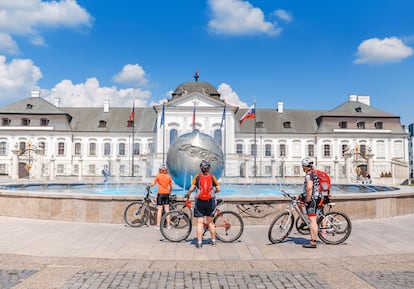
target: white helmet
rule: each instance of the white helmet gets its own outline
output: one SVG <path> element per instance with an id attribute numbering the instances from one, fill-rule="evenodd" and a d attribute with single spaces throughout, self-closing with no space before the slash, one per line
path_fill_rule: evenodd
<path id="1" fill-rule="evenodd" d="M 301 163 L 302 163 L 302 166 L 307 167 L 312 167 L 313 165 L 313 161 L 308 158 L 304 158 Z"/>

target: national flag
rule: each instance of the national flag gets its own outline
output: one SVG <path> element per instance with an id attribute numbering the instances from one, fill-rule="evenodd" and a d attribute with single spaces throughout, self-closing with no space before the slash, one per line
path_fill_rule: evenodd
<path id="1" fill-rule="evenodd" d="M 222 118 L 220 127 L 220 131 L 222 129 L 223 125 L 226 115 L 226 103 L 224 106 Z"/>
<path id="2" fill-rule="evenodd" d="M 130 127 L 134 125 L 135 111 L 134 100 L 133 103 L 129 117 L 128 126 L 129 127 Z"/>
<path id="3" fill-rule="evenodd" d="M 255 118 L 255 107 L 253 104 L 246 113 L 241 117 L 239 121 L 239 122 L 241 126 L 243 122 L 247 119 L 251 118 Z"/>
<path id="4" fill-rule="evenodd" d="M 160 126 L 161 128 L 164 124 L 165 110 L 165 105 L 163 102 L 161 116 Z"/>

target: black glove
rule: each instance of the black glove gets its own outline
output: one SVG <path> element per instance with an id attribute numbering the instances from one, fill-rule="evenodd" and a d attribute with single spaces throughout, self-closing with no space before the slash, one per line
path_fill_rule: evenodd
<path id="1" fill-rule="evenodd" d="M 184 197 L 185 200 L 188 200 L 190 198 L 190 194 L 188 192 Z"/>
<path id="2" fill-rule="evenodd" d="M 147 185 L 146 188 L 148 190 L 150 190 L 151 186 L 149 185 Z"/>

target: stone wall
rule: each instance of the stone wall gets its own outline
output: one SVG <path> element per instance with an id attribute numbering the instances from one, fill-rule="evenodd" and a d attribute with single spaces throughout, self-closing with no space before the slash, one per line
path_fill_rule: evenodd
<path id="1" fill-rule="evenodd" d="M 133 196 L 74 195 L 38 193 L 31 193 L 19 191 L 0 191 L 0 215 L 5 216 L 63 221 L 87 222 L 98 223 L 115 223 L 124 224 L 123 216 L 124 210 L 129 203 L 137 198 Z M 414 192 L 389 192 L 345 195 L 335 196 L 334 210 L 344 211 L 352 220 L 383 218 L 409 214 L 414 214 Z M 276 215 L 287 207 L 287 198 L 281 196 L 266 199 L 256 198 L 243 199 L 229 198 L 224 198 L 226 208 L 240 213 L 246 225 L 259 225 L 269 224 Z M 152 210 L 151 222 L 153 223 L 155 210 Z"/>

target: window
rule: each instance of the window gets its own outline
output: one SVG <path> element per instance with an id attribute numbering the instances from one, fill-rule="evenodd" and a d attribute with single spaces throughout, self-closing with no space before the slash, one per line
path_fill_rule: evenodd
<path id="1" fill-rule="evenodd" d="M 342 156 L 346 155 L 345 154 L 348 150 L 348 145 L 346 144 L 342 144 Z"/>
<path id="2" fill-rule="evenodd" d="M 26 118 L 22 118 L 24 119 L 21 119 L 21 125 L 24 126 L 29 126 L 30 124 L 30 119 Z"/>
<path id="3" fill-rule="evenodd" d="M 148 151 L 153 154 L 155 151 L 155 147 L 153 142 L 149 142 L 151 143 L 148 143 Z"/>
<path id="4" fill-rule="evenodd" d="M 308 144 L 307 147 L 307 156 L 312 157 L 314 157 L 314 145 L 312 144 Z"/>
<path id="5" fill-rule="evenodd" d="M 289 121 L 285 121 L 283 124 L 283 128 L 291 128 L 291 122 Z"/>
<path id="6" fill-rule="evenodd" d="M 140 153 L 140 143 L 134 143 L 133 146 L 133 155 L 139 155 Z"/>
<path id="7" fill-rule="evenodd" d="M 272 155 L 272 145 L 270 144 L 265 144 L 265 156 L 267 157 L 271 157 Z"/>
<path id="8" fill-rule="evenodd" d="M 79 165 L 77 164 L 76 163 L 73 167 L 73 173 L 75 174 L 79 174 Z"/>
<path id="9" fill-rule="evenodd" d="M 40 121 L 40 126 L 48 126 L 49 122 L 49 120 L 45 118 L 41 118 Z"/>
<path id="10" fill-rule="evenodd" d="M 360 154 L 363 156 L 367 155 L 366 154 L 366 145 L 365 144 L 361 144 L 360 147 Z"/>
<path id="11" fill-rule="evenodd" d="M 65 146 L 64 142 L 59 142 L 58 145 L 58 155 L 62 156 L 63 155 L 65 154 Z"/>
<path id="12" fill-rule="evenodd" d="M 243 154 L 243 145 L 241 144 L 236 144 L 236 154 L 241 155 Z"/>
<path id="13" fill-rule="evenodd" d="M 365 122 L 361 121 L 359 122 L 357 122 L 357 128 L 360 129 L 365 129 Z"/>
<path id="14" fill-rule="evenodd" d="M 0 164 L 0 175 L 6 175 L 6 165 L 4 164 Z"/>
<path id="15" fill-rule="evenodd" d="M 328 144 L 324 144 L 323 149 L 324 147 L 323 152 L 323 156 L 325 157 L 329 157 L 331 156 L 330 145 Z"/>
<path id="16" fill-rule="evenodd" d="M 283 157 L 281 156 L 286 157 L 286 145 L 284 144 L 280 144 L 279 147 L 279 156 L 281 157 Z"/>
<path id="17" fill-rule="evenodd" d="M 251 156 L 257 156 L 257 144 L 251 144 Z"/>
<path id="18" fill-rule="evenodd" d="M 75 143 L 75 148 L 74 153 L 76 156 L 80 156 L 81 154 L 81 143 Z"/>
<path id="19" fill-rule="evenodd" d="M 5 141 L 1 141 L 0 144 L 0 155 L 6 155 L 7 153 L 7 143 Z"/>
<path id="20" fill-rule="evenodd" d="M 215 130 L 214 131 L 214 138 L 221 147 L 222 144 L 222 134 L 221 130 L 217 129 Z"/>
<path id="21" fill-rule="evenodd" d="M 339 124 L 339 128 L 347 128 L 347 122 L 345 121 L 340 121 Z"/>
<path id="22" fill-rule="evenodd" d="M 125 143 L 119 143 L 118 146 L 118 155 L 123 156 L 125 156 L 126 152 L 125 147 L 126 149 L 126 147 Z"/>
<path id="23" fill-rule="evenodd" d="M 3 118 L 2 121 L 2 126 L 10 126 L 11 120 L 7 118 Z"/>
<path id="24" fill-rule="evenodd" d="M 19 144 L 19 148 L 20 154 L 21 154 L 25 153 L 26 149 L 26 143 L 24 142 L 20 142 Z"/>
<path id="25" fill-rule="evenodd" d="M 96 156 L 96 143 L 90 143 L 89 146 L 89 155 L 92 156 Z"/>
<path id="26" fill-rule="evenodd" d="M 362 108 L 360 107 L 356 107 L 355 110 L 357 112 L 362 112 Z"/>
<path id="27" fill-rule="evenodd" d="M 58 164 L 57 167 L 57 174 L 63 175 L 65 171 L 65 166 L 62 164 Z"/>
<path id="28" fill-rule="evenodd" d="M 98 126 L 100 128 L 105 128 L 107 126 L 107 122 L 103 120 L 100 120 Z"/>
<path id="29" fill-rule="evenodd" d="M 111 143 L 107 143 L 109 142 L 105 143 L 104 144 L 104 156 L 110 156 L 111 154 Z"/>
<path id="30" fill-rule="evenodd" d="M 171 144 L 176 140 L 178 135 L 178 131 L 175 129 L 171 129 L 170 134 L 170 144 Z"/>
<path id="31" fill-rule="evenodd" d="M 46 153 L 46 143 L 43 141 L 42 141 L 38 143 L 38 147 L 40 151 L 40 154 L 45 155 Z"/>
<path id="32" fill-rule="evenodd" d="M 376 145 L 376 155 L 378 159 L 384 159 L 386 154 L 385 147 L 385 142 L 383 141 L 378 141 Z"/>
<path id="33" fill-rule="evenodd" d="M 383 129 L 383 122 L 375 122 L 375 124 L 374 124 L 376 129 Z"/>
<path id="34" fill-rule="evenodd" d="M 260 121 L 256 122 L 256 128 L 264 128 L 264 122 L 263 121 Z"/>
<path id="35" fill-rule="evenodd" d="M 96 166 L 94 165 L 89 165 L 88 168 L 88 173 L 91 174 L 95 174 L 96 170 Z"/>

